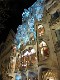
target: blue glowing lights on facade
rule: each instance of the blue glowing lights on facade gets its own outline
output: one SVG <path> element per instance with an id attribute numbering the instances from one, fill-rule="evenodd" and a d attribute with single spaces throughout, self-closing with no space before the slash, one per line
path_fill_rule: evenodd
<path id="1" fill-rule="evenodd" d="M 22 78 L 20 75 L 16 75 L 15 78 L 15 80 L 21 80 Z"/>
<path id="2" fill-rule="evenodd" d="M 24 9 L 24 12 L 22 14 L 22 25 L 20 25 L 18 26 L 16 36 L 14 41 L 15 41 L 16 44 L 17 42 L 17 48 L 20 48 L 20 46 L 22 43 L 23 41 L 23 44 L 27 45 L 26 44 L 28 41 L 29 43 L 30 37 L 31 32 L 32 33 L 34 37 L 35 40 L 36 38 L 36 33 L 34 28 L 35 20 L 39 21 L 42 20 L 44 7 L 43 4 L 43 0 L 37 0 L 32 6 L 27 9 Z"/>

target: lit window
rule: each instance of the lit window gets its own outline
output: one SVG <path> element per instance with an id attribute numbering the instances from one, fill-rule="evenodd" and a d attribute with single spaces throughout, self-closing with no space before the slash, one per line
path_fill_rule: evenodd
<path id="1" fill-rule="evenodd" d="M 50 78 L 49 80 L 54 80 L 54 78 Z"/>
<path id="2" fill-rule="evenodd" d="M 30 55 L 29 54 L 29 52 L 27 50 L 24 54 L 24 56 Z"/>
<path id="3" fill-rule="evenodd" d="M 38 25 L 38 32 L 39 36 L 40 36 L 44 35 L 44 31 L 45 31 L 43 26 L 42 25 Z"/>
<path id="4" fill-rule="evenodd" d="M 35 49 L 31 49 L 30 52 L 28 49 L 24 54 L 24 56 L 30 55 L 36 53 Z"/>
<path id="5" fill-rule="evenodd" d="M 43 41 L 39 44 L 40 50 L 40 52 L 43 57 L 48 57 L 49 55 L 49 50 L 47 44 Z"/>
<path id="6" fill-rule="evenodd" d="M 31 49 L 31 53 L 34 54 L 32 53 L 36 53 L 35 49 Z"/>

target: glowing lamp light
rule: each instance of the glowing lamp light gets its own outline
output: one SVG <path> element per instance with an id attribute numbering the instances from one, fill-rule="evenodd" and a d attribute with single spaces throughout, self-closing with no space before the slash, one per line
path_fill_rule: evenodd
<path id="1" fill-rule="evenodd" d="M 37 57 L 34 58 L 37 60 Z"/>
<path id="2" fill-rule="evenodd" d="M 12 61 L 15 62 L 14 58 Z"/>
<path id="3" fill-rule="evenodd" d="M 32 53 L 36 53 L 35 49 L 31 49 L 31 53 L 34 54 Z"/>
<path id="4" fill-rule="evenodd" d="M 44 26 L 40 25 L 39 24 L 38 29 L 43 28 L 43 27 Z"/>
<path id="5" fill-rule="evenodd" d="M 44 52 L 43 47 L 41 50 L 41 53 L 43 56 Z"/>
<path id="6" fill-rule="evenodd" d="M 26 64 L 23 65 L 26 66 Z"/>
<path id="7" fill-rule="evenodd" d="M 47 44 L 43 41 L 42 41 L 39 46 L 40 47 L 47 46 Z"/>
<path id="8" fill-rule="evenodd" d="M 32 53 L 30 51 L 28 55 L 31 55 Z"/>
<path id="9" fill-rule="evenodd" d="M 29 52 L 27 50 L 24 54 L 24 56 L 29 55 Z"/>
<path id="10" fill-rule="evenodd" d="M 22 66 L 24 66 L 23 64 Z"/>
<path id="11" fill-rule="evenodd" d="M 26 51 L 24 54 L 24 56 L 30 55 L 36 53 L 35 49 L 31 49 L 31 52 Z"/>
<path id="12" fill-rule="evenodd" d="M 54 80 L 54 78 L 50 78 L 49 80 Z"/>
<path id="13" fill-rule="evenodd" d="M 22 56 L 23 58 L 23 55 Z"/>
<path id="14" fill-rule="evenodd" d="M 40 36 L 44 34 L 44 27 L 41 25 L 38 26 L 38 30 L 39 36 Z"/>

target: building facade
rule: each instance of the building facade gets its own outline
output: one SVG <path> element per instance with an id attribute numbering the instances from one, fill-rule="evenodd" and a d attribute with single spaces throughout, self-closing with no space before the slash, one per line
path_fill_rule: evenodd
<path id="1" fill-rule="evenodd" d="M 3 80 L 59 80 L 60 78 L 60 57 L 59 59 L 60 53 L 60 1 L 54 0 L 46 0 L 44 1 L 40 0 L 42 1 L 37 0 L 37 2 L 33 4 L 30 8 L 26 9 L 25 10 L 22 15 L 22 25 L 20 25 L 18 26 L 16 36 L 12 31 L 12 35 L 10 31 L 10 35 L 8 35 L 8 37 L 5 43 L 2 43 L 1 46 L 6 44 L 6 48 L 1 50 L 0 58 L 0 62 L 1 66 L 0 67 L 2 71 L 1 70 L 2 77 L 3 75 Z M 44 8 L 43 6 L 44 4 Z"/>
<path id="2" fill-rule="evenodd" d="M 39 60 L 40 66 L 39 67 L 41 68 L 38 68 L 42 71 L 41 75 L 42 73 L 43 75 L 44 76 L 40 77 L 40 75 L 39 76 L 41 79 L 42 77 L 42 80 L 50 80 L 50 78 L 53 80 L 59 80 L 60 78 L 60 74 L 59 76 L 60 72 L 60 68 L 59 57 L 60 56 L 59 53 L 60 53 L 59 46 L 59 41 L 60 43 L 59 38 L 59 32 L 60 26 L 59 28 L 60 20 L 60 8 L 59 10 L 60 6 L 60 2 L 59 4 L 60 1 L 54 0 L 46 0 L 45 4 L 45 8 L 44 15 L 43 19 L 41 23 L 44 27 L 45 28 L 45 32 L 44 36 L 42 36 L 44 41 L 46 42 L 49 48 L 49 58 L 41 63 Z"/>
<path id="3" fill-rule="evenodd" d="M 14 40 L 15 34 L 13 30 L 10 30 L 10 31 L 5 42 L 3 42 L 0 46 L 0 69 L 2 77 L 3 80 L 8 80 L 7 77 L 7 73 L 9 72 L 9 68 L 10 58 L 12 52 L 12 48 L 11 48 L 13 44 Z"/>

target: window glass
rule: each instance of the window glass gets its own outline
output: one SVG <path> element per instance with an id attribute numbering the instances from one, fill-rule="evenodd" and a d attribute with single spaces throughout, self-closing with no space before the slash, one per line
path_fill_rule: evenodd
<path id="1" fill-rule="evenodd" d="M 47 45 L 44 41 L 40 41 L 42 42 L 39 44 L 40 52 L 41 56 L 42 54 L 43 59 L 46 59 L 49 55 L 49 50 Z"/>
<path id="2" fill-rule="evenodd" d="M 38 25 L 38 35 L 40 36 L 44 35 L 44 31 L 45 31 L 43 26 L 42 25 Z"/>

